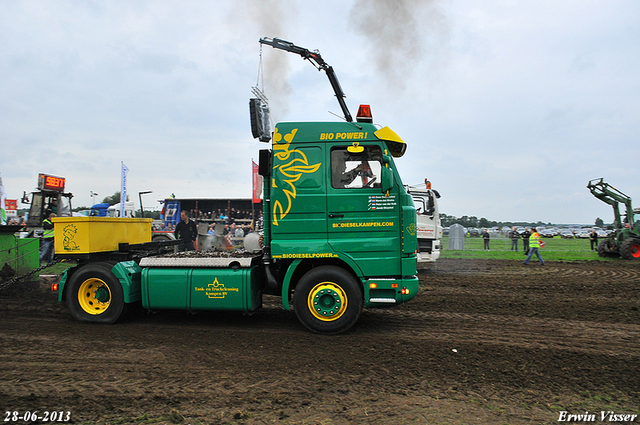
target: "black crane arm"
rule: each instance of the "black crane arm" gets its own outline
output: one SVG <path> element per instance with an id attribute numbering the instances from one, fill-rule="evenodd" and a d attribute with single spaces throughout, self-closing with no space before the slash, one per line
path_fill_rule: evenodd
<path id="1" fill-rule="evenodd" d="M 304 59 L 308 60 L 319 70 L 324 70 L 334 91 L 336 97 L 340 105 L 346 121 L 352 122 L 353 120 L 345 101 L 346 96 L 343 91 L 336 76 L 335 72 L 332 67 L 325 62 L 318 51 L 313 52 L 303 47 L 297 46 L 290 42 L 281 39 L 275 38 L 272 39 L 264 37 L 259 40 L 259 43 L 269 45 L 275 48 L 300 55 Z"/>

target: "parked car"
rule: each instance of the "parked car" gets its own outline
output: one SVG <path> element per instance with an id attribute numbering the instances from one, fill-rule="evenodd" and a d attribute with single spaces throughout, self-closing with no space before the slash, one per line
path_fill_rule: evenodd
<path id="1" fill-rule="evenodd" d="M 552 238 L 556 235 L 555 234 L 552 230 L 548 229 L 546 230 L 545 230 L 541 233 L 540 234 L 541 237 Z"/>
<path id="2" fill-rule="evenodd" d="M 561 238 L 565 239 L 574 238 L 574 235 L 572 231 L 568 230 L 562 230 L 560 234 Z"/>
<path id="3" fill-rule="evenodd" d="M 587 239 L 590 238 L 590 231 L 586 230 L 580 230 L 576 235 L 576 237 L 583 239 Z"/>
<path id="4" fill-rule="evenodd" d="M 469 235 L 473 237 L 476 237 L 481 236 L 482 232 L 481 229 L 477 229 L 479 228 L 471 227 L 473 228 L 469 228 Z"/>

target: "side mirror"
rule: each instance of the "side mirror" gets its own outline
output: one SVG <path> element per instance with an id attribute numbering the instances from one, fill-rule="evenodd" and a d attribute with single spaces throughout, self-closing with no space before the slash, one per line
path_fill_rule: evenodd
<path id="1" fill-rule="evenodd" d="M 259 151 L 259 164 L 258 173 L 264 177 L 268 177 L 271 173 L 271 151 L 266 149 Z"/>
<path id="2" fill-rule="evenodd" d="M 384 194 L 394 186 L 394 175 L 392 169 L 388 166 L 393 163 L 389 155 L 383 154 L 382 157 L 383 165 L 381 171 L 381 188 Z"/>
<path id="3" fill-rule="evenodd" d="M 392 169 L 385 164 L 381 170 L 381 188 L 384 193 L 391 189 L 394 185 L 394 175 Z"/>

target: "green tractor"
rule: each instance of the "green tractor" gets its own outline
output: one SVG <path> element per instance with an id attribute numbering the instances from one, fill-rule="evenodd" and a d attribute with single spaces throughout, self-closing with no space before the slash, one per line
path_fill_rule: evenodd
<path id="1" fill-rule="evenodd" d="M 631 198 L 614 187 L 605 182 L 602 178 L 589 181 L 587 187 L 595 197 L 612 206 L 614 211 L 614 232 L 612 233 L 598 245 L 598 254 L 602 257 L 616 257 L 620 256 L 624 259 L 640 259 L 640 220 L 636 221 L 634 217 L 635 213 L 640 215 L 640 210 L 634 211 Z M 620 204 L 624 205 L 626 209 L 624 216 L 620 213 Z"/>

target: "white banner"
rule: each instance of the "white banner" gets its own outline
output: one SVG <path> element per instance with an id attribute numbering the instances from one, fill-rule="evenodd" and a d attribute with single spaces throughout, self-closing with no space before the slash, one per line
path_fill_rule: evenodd
<path id="1" fill-rule="evenodd" d="M 7 224 L 6 215 L 5 205 L 5 201 L 7 194 L 7 193 L 4 188 L 2 181 L 1 174 L 0 176 L 0 225 L 5 225 Z"/>
<path id="2" fill-rule="evenodd" d="M 120 217 L 125 217 L 125 207 L 127 196 L 127 175 L 129 170 L 127 166 L 121 161 L 121 192 L 120 213 Z"/>

